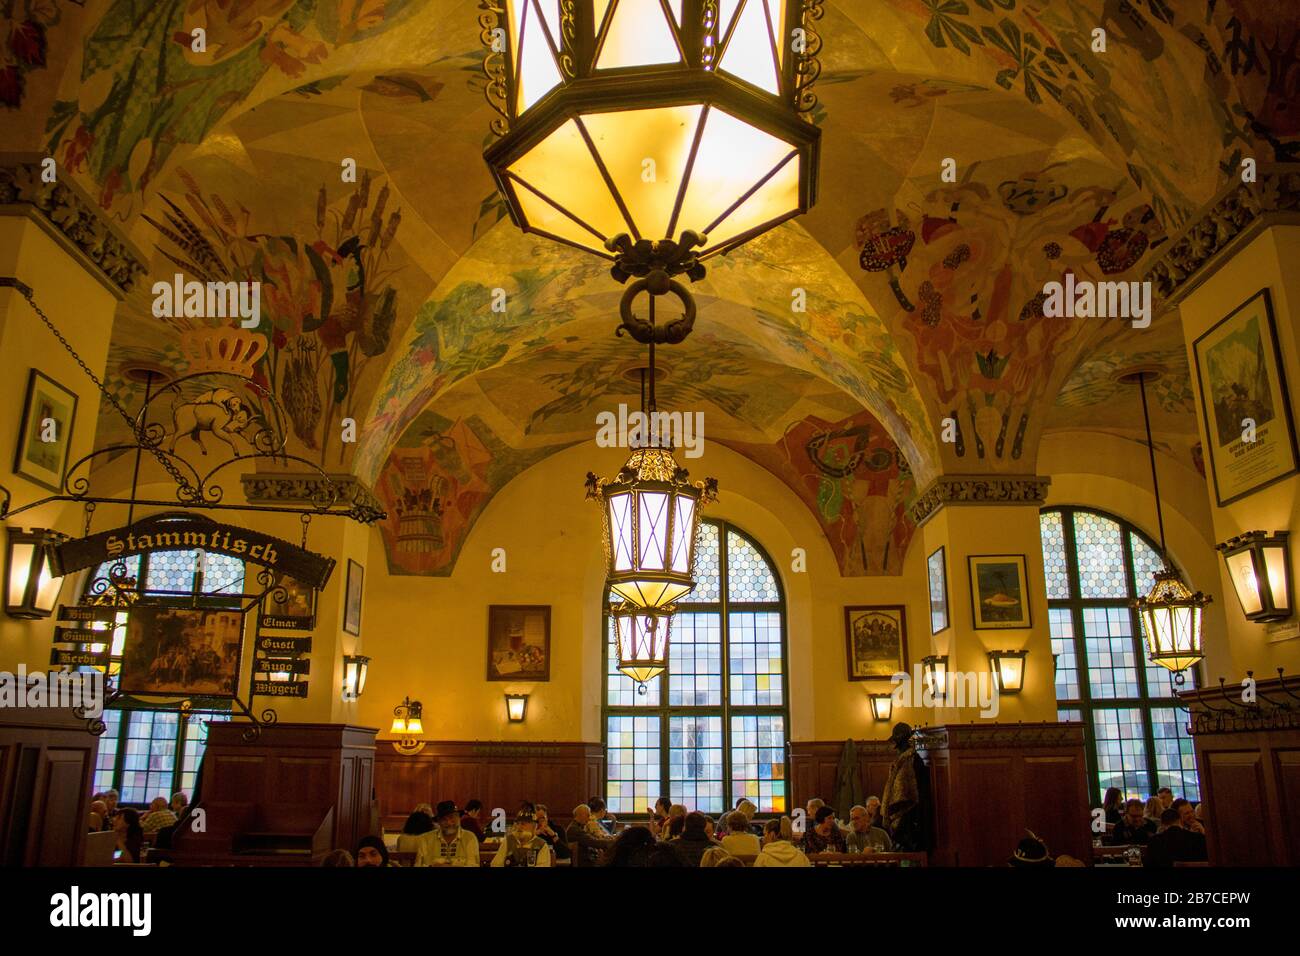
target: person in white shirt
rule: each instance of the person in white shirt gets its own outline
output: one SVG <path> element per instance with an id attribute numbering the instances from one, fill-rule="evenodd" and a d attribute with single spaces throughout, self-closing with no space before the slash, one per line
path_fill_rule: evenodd
<path id="1" fill-rule="evenodd" d="M 727 815 L 725 822 L 728 833 L 721 839 L 721 847 L 729 854 L 735 856 L 756 856 L 762 849 L 759 838 L 750 831 L 749 819 L 744 812 L 737 810 Z"/>
<path id="2" fill-rule="evenodd" d="M 779 820 L 771 819 L 765 824 L 762 850 L 754 862 L 754 867 L 811 867 L 811 862 L 802 850 L 792 844 L 792 824 L 789 817 L 783 817 Z"/>
<path id="3" fill-rule="evenodd" d="M 460 812 L 453 801 L 441 801 L 436 808 L 436 828 L 420 837 L 416 852 L 415 867 L 427 866 L 480 867 L 478 839 L 472 833 L 460 827 Z"/>
<path id="4" fill-rule="evenodd" d="M 490 865 L 494 867 L 519 866 L 524 867 L 549 867 L 553 865 L 552 853 L 548 844 L 537 835 L 536 830 L 537 825 L 534 813 L 527 810 L 521 810 L 516 816 L 514 829 L 506 835 Z"/>

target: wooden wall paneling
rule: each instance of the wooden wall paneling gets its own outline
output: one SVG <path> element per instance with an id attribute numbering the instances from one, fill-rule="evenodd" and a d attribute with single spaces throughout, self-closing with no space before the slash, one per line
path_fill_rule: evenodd
<path id="1" fill-rule="evenodd" d="M 1210 750 L 1201 769 L 1200 778 L 1215 795 L 1215 801 L 1232 808 L 1232 812 L 1216 814 L 1214 840 L 1218 865 L 1273 865 L 1280 861 L 1275 858 L 1268 828 L 1259 825 L 1269 817 L 1268 785 L 1266 781 L 1263 754 L 1258 750 Z"/>
<path id="2" fill-rule="evenodd" d="M 88 732 L 86 719 L 76 717 L 69 709 L 10 709 L 0 716 L 0 866 L 75 866 L 81 863 L 93 770 L 98 751 L 99 738 Z"/>
<path id="3" fill-rule="evenodd" d="M 1288 866 L 1300 866 L 1300 747 L 1285 747 L 1274 750 L 1274 776 L 1277 782 L 1279 813 L 1283 828 L 1282 857 L 1279 862 Z"/>

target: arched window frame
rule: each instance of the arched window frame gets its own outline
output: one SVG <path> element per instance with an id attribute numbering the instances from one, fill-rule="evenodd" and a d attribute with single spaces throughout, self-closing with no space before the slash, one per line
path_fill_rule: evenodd
<path id="1" fill-rule="evenodd" d="M 1153 680 L 1168 681 L 1173 677 L 1165 668 L 1149 662 L 1139 617 L 1131 602 L 1150 590 L 1150 582 L 1136 580 L 1131 540 L 1135 539 L 1159 555 L 1159 548 L 1149 536 L 1122 517 L 1092 506 L 1054 506 L 1042 509 L 1039 516 L 1060 515 L 1070 597 L 1053 597 L 1049 589 L 1048 602 L 1054 666 L 1067 647 L 1073 650 L 1078 695 L 1068 695 L 1068 678 L 1055 667 L 1058 719 L 1082 722 L 1085 730 L 1087 769 L 1098 805 L 1108 786 L 1119 785 L 1127 797 L 1149 797 L 1160 787 L 1169 786 L 1176 795 L 1199 800 L 1199 786 L 1186 713 L 1172 696 L 1150 693 Z M 1113 522 L 1120 527 L 1127 597 L 1121 598 L 1083 598 L 1079 580 L 1080 569 L 1074 519 L 1075 513 L 1087 513 Z M 1089 634 L 1084 615 L 1087 610 L 1124 614 L 1129 624 L 1135 658 L 1137 694 L 1121 697 L 1093 696 L 1092 668 L 1098 665 L 1088 655 L 1087 638 L 1101 635 Z M 1098 742 L 1098 717 L 1109 711 L 1137 713 L 1142 726 L 1140 735 L 1105 739 L 1111 749 L 1118 739 L 1122 768 L 1120 780 L 1102 770 Z M 1188 668 L 1182 690 L 1200 686 L 1199 667 Z M 1124 741 L 1136 741 L 1142 744 L 1142 756 L 1124 753 Z M 1170 740 L 1177 750 L 1178 768 L 1160 767 L 1160 755 L 1173 762 Z M 1050 559 L 1044 540 L 1045 564 Z"/>
<path id="2" fill-rule="evenodd" d="M 717 705 L 691 706 L 668 703 L 669 670 L 650 683 L 661 682 L 662 692 L 658 705 L 624 706 L 610 704 L 610 677 L 617 669 L 617 655 L 613 645 L 608 602 L 603 609 L 604 653 L 602 657 L 602 742 L 608 750 L 611 717 L 653 718 L 656 724 L 659 761 L 659 791 L 635 798 L 633 810 L 611 799 L 610 763 L 607 759 L 604 793 L 611 810 L 621 817 L 646 818 L 646 807 L 663 794 L 677 800 L 671 774 L 671 729 L 675 717 L 720 717 L 721 734 L 721 805 L 705 811 L 715 814 L 729 812 L 743 794 L 736 791 L 732 775 L 735 742 L 732 726 L 735 717 L 779 717 L 781 721 L 781 777 L 785 814 L 790 812 L 790 782 L 788 745 L 790 722 L 790 687 L 787 602 L 779 567 L 762 545 L 749 534 L 726 520 L 704 518 L 700 524 L 717 527 L 719 538 L 719 582 L 717 602 L 690 601 L 678 603 L 678 614 L 716 614 L 719 622 L 721 703 Z M 741 705 L 732 703 L 731 614 L 749 612 L 777 613 L 779 619 L 782 687 L 781 705 Z M 732 533 L 748 543 L 767 565 L 775 584 L 778 600 L 763 602 L 743 602 L 730 600 L 727 538 Z M 670 639 L 675 643 L 679 634 L 676 619 Z M 760 805 L 760 815 L 772 815 L 771 811 Z M 696 801 L 686 800 L 691 809 L 697 809 Z"/>

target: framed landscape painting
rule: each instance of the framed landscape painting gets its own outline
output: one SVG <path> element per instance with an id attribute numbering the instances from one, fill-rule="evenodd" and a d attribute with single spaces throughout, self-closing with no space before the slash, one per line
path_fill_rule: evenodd
<path id="1" fill-rule="evenodd" d="M 907 658 L 905 612 L 904 606 L 859 606 L 845 608 L 848 675 L 850 681 L 889 679 L 896 673 L 907 671 Z"/>
<path id="2" fill-rule="evenodd" d="M 59 492 L 67 465 L 77 406 L 77 395 L 33 368 L 29 377 L 23 413 L 18 432 L 19 437 L 14 472 L 47 489 Z"/>
<path id="3" fill-rule="evenodd" d="M 550 635 L 550 606 L 530 606 L 490 605 L 489 609 L 487 681 L 549 681 Z"/>
<path id="4" fill-rule="evenodd" d="M 1193 350 L 1207 436 L 1210 468 L 1218 504 L 1223 506 L 1297 472 L 1298 458 L 1294 425 L 1268 289 L 1261 290 L 1193 342 Z"/>
<path id="5" fill-rule="evenodd" d="M 981 629 L 1027 628 L 1031 626 L 1025 555 L 973 555 L 969 557 L 969 566 L 974 628 Z"/>

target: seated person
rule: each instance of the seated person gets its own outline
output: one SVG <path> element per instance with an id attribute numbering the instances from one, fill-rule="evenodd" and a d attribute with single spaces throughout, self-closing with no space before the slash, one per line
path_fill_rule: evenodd
<path id="1" fill-rule="evenodd" d="M 1162 814 L 1161 822 L 1162 830 L 1149 840 L 1145 864 L 1154 867 L 1172 866 L 1175 862 L 1203 862 L 1209 859 L 1205 834 L 1183 827 L 1179 822 L 1180 811 L 1170 808 Z"/>
<path id="2" fill-rule="evenodd" d="M 480 867 L 478 840 L 473 833 L 461 827 L 461 815 L 454 802 L 448 800 L 438 803 L 435 816 L 436 828 L 420 837 L 417 845 L 415 867 L 427 866 Z"/>
<path id="3" fill-rule="evenodd" d="M 588 802 L 591 812 L 592 819 L 607 833 L 613 833 L 616 827 L 617 820 L 607 809 L 605 801 L 598 797 L 592 797 Z"/>
<path id="4" fill-rule="evenodd" d="M 355 862 L 353 857 L 348 851 L 341 849 L 336 849 L 324 856 L 318 864 L 322 867 L 355 867 Z"/>
<path id="5" fill-rule="evenodd" d="M 100 832 L 106 830 L 108 808 L 106 803 L 101 799 L 96 799 L 91 802 L 89 809 L 89 813 L 88 826 L 89 832 Z"/>
<path id="6" fill-rule="evenodd" d="M 709 817 L 697 811 L 686 814 L 681 837 L 672 844 L 683 864 L 692 867 L 698 867 L 705 852 L 717 844 L 708 836 L 708 827 Z"/>
<path id="7" fill-rule="evenodd" d="M 378 836 L 371 835 L 362 838 L 359 842 L 355 858 L 355 867 L 395 867 L 399 865 L 389 859 L 389 852 L 382 838 Z"/>
<path id="8" fill-rule="evenodd" d="M 848 852 L 887 852 L 892 850 L 892 840 L 884 829 L 871 824 L 871 813 L 867 807 L 859 805 L 852 808 L 850 812 L 850 830 L 844 835 Z"/>
<path id="9" fill-rule="evenodd" d="M 754 862 L 754 867 L 811 867 L 811 863 L 807 857 L 792 841 L 793 833 L 790 817 L 782 817 L 778 820 L 774 819 L 768 820 L 764 827 L 763 845 L 762 850 Z"/>
<path id="10" fill-rule="evenodd" d="M 1134 845 L 1146 845 L 1157 833 L 1157 824 L 1146 819 L 1143 801 L 1139 799 L 1131 799 L 1126 802 L 1124 815 L 1116 825 L 1112 835 L 1112 844 L 1117 846 Z"/>
<path id="11" fill-rule="evenodd" d="M 481 824 L 482 804 L 478 799 L 471 799 L 467 804 L 461 816 L 460 824 L 462 828 L 472 833 L 478 841 L 482 841 L 485 835 Z"/>
<path id="12" fill-rule="evenodd" d="M 140 824 L 144 834 L 152 834 L 165 827 L 175 825 L 178 819 L 176 814 L 171 810 L 165 797 L 158 796 L 150 803 L 150 811 L 141 818 Z"/>
<path id="13" fill-rule="evenodd" d="M 571 846 L 574 866 L 590 866 L 598 864 L 602 856 L 613 842 L 613 838 L 601 831 L 598 825 L 593 826 L 592 811 L 588 805 L 582 804 L 573 810 L 573 819 L 565 831 L 565 838 Z"/>
<path id="14" fill-rule="evenodd" d="M 188 798 L 186 794 L 182 792 L 173 793 L 170 803 L 171 810 L 179 817 L 184 809 L 188 804 Z"/>
<path id="15" fill-rule="evenodd" d="M 125 808 L 119 810 L 114 820 L 114 829 L 117 833 L 117 842 L 118 848 L 121 852 L 121 862 L 140 863 L 142 854 L 144 834 L 139 822 L 139 813 L 133 809 Z"/>
<path id="16" fill-rule="evenodd" d="M 568 846 L 562 831 L 553 828 L 550 824 L 548 807 L 539 803 L 535 808 L 535 815 L 537 827 L 537 836 L 549 846 L 555 859 L 568 859 L 570 855 Z"/>
<path id="17" fill-rule="evenodd" d="M 761 842 L 751 831 L 748 817 L 742 810 L 736 810 L 727 816 L 725 821 L 727 830 L 727 835 L 723 837 L 720 844 L 722 849 L 733 856 L 757 855 L 761 850 Z"/>
<path id="18" fill-rule="evenodd" d="M 865 804 L 865 808 L 868 814 L 869 826 L 884 829 L 881 799 L 877 796 L 873 795 L 868 797 Z"/>
<path id="19" fill-rule="evenodd" d="M 847 852 L 847 844 L 843 833 L 835 821 L 833 808 L 823 805 L 816 810 L 812 825 L 804 835 L 804 853 L 817 853 L 826 852 L 843 853 Z"/>
<path id="20" fill-rule="evenodd" d="M 431 814 L 417 808 L 407 819 L 400 834 L 398 835 L 395 846 L 396 851 L 405 853 L 416 852 L 418 848 L 420 837 L 434 829 L 434 822 Z"/>
<path id="21" fill-rule="evenodd" d="M 553 863 L 553 856 L 549 845 L 537 836 L 537 823 L 535 813 L 526 809 L 521 809 L 516 816 L 513 829 L 507 833 L 490 865 L 494 867 L 516 866 L 521 867 L 550 867 Z"/>

